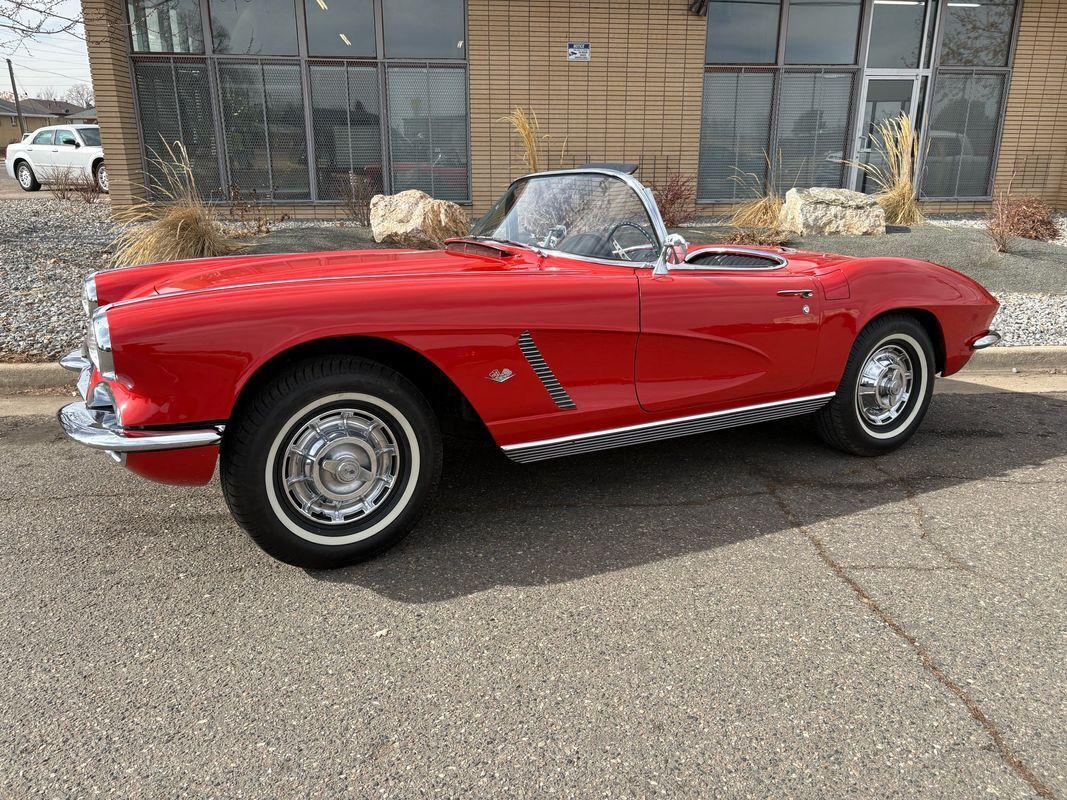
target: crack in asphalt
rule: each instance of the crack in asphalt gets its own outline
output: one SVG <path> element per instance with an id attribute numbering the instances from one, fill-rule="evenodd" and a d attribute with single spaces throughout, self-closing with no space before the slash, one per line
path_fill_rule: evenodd
<path id="1" fill-rule="evenodd" d="M 1057 800 L 1055 793 L 1010 746 L 997 726 L 981 707 L 975 698 L 948 674 L 946 670 L 937 663 L 929 652 L 900 622 L 881 606 L 849 572 L 847 568 L 835 560 L 820 537 L 811 531 L 791 509 L 773 483 L 764 473 L 755 470 L 767 487 L 769 493 L 783 515 L 792 527 L 804 535 L 813 547 L 819 557 L 841 581 L 853 591 L 861 603 L 871 610 L 891 631 L 911 647 L 923 668 L 948 690 L 962 701 L 973 719 L 979 724 L 992 741 L 998 753 L 1017 775 L 1029 784 L 1039 796 L 1048 800 Z"/>

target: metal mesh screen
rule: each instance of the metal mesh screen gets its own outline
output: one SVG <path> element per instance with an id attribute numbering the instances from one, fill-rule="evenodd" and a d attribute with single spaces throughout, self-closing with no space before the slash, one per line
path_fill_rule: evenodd
<path id="1" fill-rule="evenodd" d="M 324 64 L 310 66 L 310 75 L 313 115 L 315 155 L 319 198 L 329 200 L 355 200 L 368 193 L 379 193 L 383 190 L 378 80 L 377 68 L 366 66 Z"/>
<path id="2" fill-rule="evenodd" d="M 778 160 L 776 182 L 781 192 L 794 187 L 828 186 L 842 187 L 845 171 L 841 160 L 845 157 L 852 99 L 853 77 L 851 73 L 784 73 L 778 117 L 777 156 Z"/>
<path id="3" fill-rule="evenodd" d="M 142 135 L 147 165 L 147 182 L 150 187 L 158 186 L 163 174 L 155 162 L 157 158 L 169 159 L 166 149 L 180 142 L 186 147 L 198 189 L 203 196 L 207 197 L 218 191 L 222 184 L 219 172 L 218 150 L 213 123 L 209 85 L 210 73 L 204 61 L 159 59 L 134 62 L 134 70 Z"/>
<path id="4" fill-rule="evenodd" d="M 926 197 L 983 197 L 989 194 L 1005 78 L 1003 74 L 975 74 L 939 73 L 934 88 L 928 136 L 923 161 L 922 193 Z"/>
<path id="5" fill-rule="evenodd" d="M 310 194 L 300 70 L 297 64 L 266 64 L 242 62 L 219 62 L 218 69 L 230 186 L 243 194 L 278 200 L 308 199 Z"/>
<path id="6" fill-rule="evenodd" d="M 762 190 L 766 181 L 768 164 L 767 158 L 774 76 L 773 72 L 706 72 L 704 79 L 697 195 L 702 200 L 729 200 L 749 196 L 753 190 Z"/>
<path id="7" fill-rule="evenodd" d="M 467 140 L 466 68 L 410 66 L 390 66 L 387 71 L 392 193 L 416 187 L 438 198 L 460 202 L 469 200 Z"/>

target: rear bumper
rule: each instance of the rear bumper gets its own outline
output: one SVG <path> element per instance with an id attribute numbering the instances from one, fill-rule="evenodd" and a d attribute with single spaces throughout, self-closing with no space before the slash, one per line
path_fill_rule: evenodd
<path id="1" fill-rule="evenodd" d="M 107 411 L 90 409 L 85 402 L 79 401 L 63 407 L 58 413 L 58 420 L 64 432 L 73 440 L 88 447 L 118 454 L 137 452 L 148 452 L 200 447 L 219 444 L 223 435 L 220 427 L 185 430 L 128 430 L 117 424 L 114 414 Z"/>

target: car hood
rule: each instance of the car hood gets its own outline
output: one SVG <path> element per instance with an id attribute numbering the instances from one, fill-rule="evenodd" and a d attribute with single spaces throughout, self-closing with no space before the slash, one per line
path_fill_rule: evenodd
<path id="1" fill-rule="evenodd" d="M 301 254 L 242 256 L 187 262 L 153 281 L 154 293 L 164 294 L 243 286 L 327 280 L 397 277 L 427 277 L 465 272 L 497 271 L 516 267 L 518 259 L 506 252 L 499 255 L 473 254 L 449 249 L 432 251 L 371 249 L 363 250 Z"/>

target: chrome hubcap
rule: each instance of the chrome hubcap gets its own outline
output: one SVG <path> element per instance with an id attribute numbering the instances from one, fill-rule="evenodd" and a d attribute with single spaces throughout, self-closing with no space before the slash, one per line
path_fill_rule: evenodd
<path id="1" fill-rule="evenodd" d="M 101 188 L 106 191 L 108 188 L 108 178 L 106 168 L 100 167 L 98 171 L 98 182 Z"/>
<path id="2" fill-rule="evenodd" d="M 319 415 L 302 425 L 289 439 L 279 466 L 287 500 L 296 511 L 320 524 L 335 525 L 346 524 L 372 513 L 382 506 L 399 480 L 400 452 L 395 434 L 382 419 L 362 409 L 335 409 Z"/>
<path id="3" fill-rule="evenodd" d="M 28 167 L 22 166 L 18 171 L 20 184 L 24 187 L 29 187 L 31 182 L 31 174 Z"/>
<path id="4" fill-rule="evenodd" d="M 912 392 L 914 372 L 911 357 L 901 346 L 891 344 L 878 349 L 870 355 L 861 370 L 856 392 L 857 408 L 866 420 L 875 425 L 886 425 L 896 420 L 907 404 Z"/>

